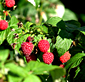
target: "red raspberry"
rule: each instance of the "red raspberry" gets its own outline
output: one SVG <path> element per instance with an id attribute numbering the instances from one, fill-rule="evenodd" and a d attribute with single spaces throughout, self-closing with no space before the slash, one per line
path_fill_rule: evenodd
<path id="1" fill-rule="evenodd" d="M 8 28 L 8 22 L 7 22 L 4 20 L 0 20 L 0 30 L 4 30 Z"/>
<path id="2" fill-rule="evenodd" d="M 60 57 L 60 61 L 63 63 L 67 62 L 70 58 L 71 54 L 69 52 L 68 50 L 66 53 L 63 53 L 65 54 Z"/>
<path id="3" fill-rule="evenodd" d="M 41 52 L 45 52 L 43 53 L 47 52 L 50 46 L 49 42 L 46 40 L 40 40 L 38 44 L 38 46 Z"/>
<path id="4" fill-rule="evenodd" d="M 37 59 L 35 55 L 36 54 L 33 54 L 29 55 L 25 55 L 27 63 L 28 62 L 32 60 L 36 61 Z"/>
<path id="5" fill-rule="evenodd" d="M 47 52 L 43 54 L 43 59 L 44 63 L 49 64 L 51 64 L 53 62 L 54 58 L 54 57 L 53 53 L 49 52 Z"/>
<path id="6" fill-rule="evenodd" d="M 33 49 L 33 44 L 30 42 L 24 42 L 21 44 L 21 48 L 22 50 L 24 55 L 30 55 Z"/>
<path id="7" fill-rule="evenodd" d="M 10 8 L 14 6 L 15 4 L 15 0 L 5 0 L 6 6 Z"/>

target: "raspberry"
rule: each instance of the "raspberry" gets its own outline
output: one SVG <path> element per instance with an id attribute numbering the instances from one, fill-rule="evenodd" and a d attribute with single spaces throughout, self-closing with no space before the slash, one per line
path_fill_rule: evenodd
<path id="1" fill-rule="evenodd" d="M 6 6 L 10 8 L 14 6 L 15 4 L 15 0 L 5 0 Z"/>
<path id="2" fill-rule="evenodd" d="M 43 59 L 44 63 L 49 64 L 51 64 L 53 62 L 54 58 L 54 57 L 53 53 L 49 52 L 47 52 L 43 54 Z"/>
<path id="3" fill-rule="evenodd" d="M 49 42 L 46 40 L 40 40 L 38 44 L 38 46 L 41 52 L 45 52 L 43 53 L 47 52 L 50 46 Z"/>
<path id="4" fill-rule="evenodd" d="M 67 62 L 70 58 L 71 54 L 69 52 L 68 50 L 66 53 L 63 53 L 65 54 L 60 57 L 60 61 L 63 63 Z"/>
<path id="5" fill-rule="evenodd" d="M 32 60 L 36 61 L 37 59 L 35 55 L 36 54 L 33 54 L 29 55 L 25 55 L 27 63 L 28 62 Z"/>
<path id="6" fill-rule="evenodd" d="M 8 22 L 4 21 L 6 20 L 1 20 L 0 23 L 0 30 L 4 30 L 8 28 Z"/>
<path id="7" fill-rule="evenodd" d="M 24 55 L 30 55 L 33 49 L 33 44 L 30 42 L 24 42 L 21 44 L 21 48 L 22 50 Z"/>

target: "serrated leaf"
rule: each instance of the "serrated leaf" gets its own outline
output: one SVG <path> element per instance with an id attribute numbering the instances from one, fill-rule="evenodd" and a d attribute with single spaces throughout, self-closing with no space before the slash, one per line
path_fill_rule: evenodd
<path id="1" fill-rule="evenodd" d="M 9 71 L 16 75 L 23 77 L 27 77 L 28 75 L 28 71 L 27 70 L 23 70 L 25 69 L 13 63 L 8 63 L 4 65 L 6 66 L 5 67 L 9 69 Z"/>
<path id="2" fill-rule="evenodd" d="M 27 69 L 29 67 L 33 74 L 39 74 L 37 75 L 42 74 L 48 74 L 48 71 L 59 68 L 59 66 L 54 66 L 46 64 L 41 62 L 35 61 L 30 61 L 27 65 Z"/>
<path id="3" fill-rule="evenodd" d="M 62 20 L 60 17 L 51 17 L 47 22 L 47 23 L 53 25 L 51 26 L 56 26 L 58 22 Z"/>
<path id="4" fill-rule="evenodd" d="M 61 56 L 70 48 L 72 41 L 71 39 L 63 38 L 62 38 L 59 36 L 57 36 L 56 41 L 56 48 L 58 52 L 59 58 Z"/>
<path id="5" fill-rule="evenodd" d="M 7 49 L 5 50 L 0 50 L 0 61 L 5 61 L 7 58 L 9 54 L 9 50 Z"/>
<path id="6" fill-rule="evenodd" d="M 27 78 L 24 78 L 26 79 L 22 82 L 41 82 L 40 78 L 38 76 L 30 74 Z"/>
<path id="7" fill-rule="evenodd" d="M 85 56 L 85 54 L 83 53 L 78 53 L 76 54 L 69 60 L 68 61 L 66 64 L 65 68 L 67 69 L 73 64 L 79 60 L 81 58 Z"/>

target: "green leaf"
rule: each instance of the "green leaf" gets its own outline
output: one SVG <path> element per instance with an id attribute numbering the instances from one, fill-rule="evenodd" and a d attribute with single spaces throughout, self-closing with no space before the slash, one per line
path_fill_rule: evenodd
<path id="1" fill-rule="evenodd" d="M 53 3 L 55 2 L 58 2 L 60 0 L 48 0 Z"/>
<path id="2" fill-rule="evenodd" d="M 65 30 L 66 29 L 65 24 L 65 23 L 62 19 L 61 21 L 57 23 L 58 28 L 59 28 L 63 30 Z"/>
<path id="3" fill-rule="evenodd" d="M 7 58 L 9 54 L 9 50 L 7 49 L 5 50 L 0 50 L 0 59 L 1 61 L 5 61 Z"/>
<path id="4" fill-rule="evenodd" d="M 85 26 L 78 28 L 78 32 L 79 31 L 85 35 Z"/>
<path id="5" fill-rule="evenodd" d="M 8 82 L 21 82 L 23 78 L 21 77 L 10 74 L 10 76 L 8 73 L 7 77 L 8 75 Z"/>
<path id="6" fill-rule="evenodd" d="M 27 65 L 26 69 L 27 68 L 31 68 L 29 69 L 31 70 L 33 74 L 39 74 L 37 75 L 42 74 L 48 74 L 48 70 L 49 71 L 60 67 L 56 66 L 54 66 L 46 64 L 41 62 L 35 61 L 30 61 Z"/>
<path id="7" fill-rule="evenodd" d="M 59 21 L 61 21 L 61 18 L 59 17 L 51 17 L 47 22 L 47 23 L 53 25 L 51 26 L 56 26 Z"/>
<path id="8" fill-rule="evenodd" d="M 18 21 L 16 17 L 14 16 L 12 16 L 9 23 L 9 27 L 16 28 L 18 28 L 18 24 L 17 26 Z"/>
<path id="9" fill-rule="evenodd" d="M 37 76 L 31 74 L 26 78 L 25 79 L 23 82 L 41 82 L 40 78 Z"/>
<path id="10" fill-rule="evenodd" d="M 69 20 L 65 22 L 71 24 L 72 24 L 78 27 L 81 27 L 81 25 L 78 21 L 74 20 Z"/>
<path id="11" fill-rule="evenodd" d="M 65 68 L 67 69 L 73 64 L 76 62 L 78 62 L 79 59 L 85 56 L 85 54 L 83 53 L 78 53 L 74 55 L 66 64 Z M 79 63 L 80 63 L 80 62 L 79 61 Z"/>
<path id="12" fill-rule="evenodd" d="M 36 5 L 36 8 L 38 8 L 39 3 L 40 5 L 40 0 L 34 0 Z"/>
<path id="13" fill-rule="evenodd" d="M 14 37 L 15 31 L 12 31 L 8 34 L 7 39 L 8 43 L 11 45 L 13 42 L 14 44 Z"/>
<path id="14" fill-rule="evenodd" d="M 25 26 L 26 30 L 28 30 L 32 27 L 29 27 L 34 23 L 28 22 L 26 22 Z"/>
<path id="15" fill-rule="evenodd" d="M 28 75 L 28 71 L 26 70 L 24 70 L 24 68 L 17 65 L 13 63 L 7 63 L 9 64 L 5 64 L 5 67 L 9 69 L 10 72 L 16 75 L 23 77 L 27 77 Z"/>
<path id="16" fill-rule="evenodd" d="M 40 26 L 40 28 L 43 32 L 48 33 L 48 28 L 44 25 L 42 26 Z"/>
<path id="17" fill-rule="evenodd" d="M 74 78 L 77 76 L 81 69 L 79 68 L 81 67 L 77 67 L 76 72 L 75 70 L 76 73 Z"/>
<path id="18" fill-rule="evenodd" d="M 4 40 L 5 40 L 7 36 L 10 31 L 10 29 L 8 27 L 6 30 L 2 31 L 0 31 L 0 44 L 2 44 Z"/>
<path id="19" fill-rule="evenodd" d="M 63 38 L 59 37 L 61 36 L 57 36 L 56 41 L 56 48 L 58 52 L 59 57 L 63 55 L 70 47 L 72 43 L 72 40 L 71 39 Z"/>
<path id="20" fill-rule="evenodd" d="M 62 76 L 64 76 L 66 71 L 65 70 L 65 69 L 60 67 L 60 68 L 55 69 L 51 71 L 50 72 L 52 76 L 53 80 L 53 82 L 54 82 L 60 78 Z"/>

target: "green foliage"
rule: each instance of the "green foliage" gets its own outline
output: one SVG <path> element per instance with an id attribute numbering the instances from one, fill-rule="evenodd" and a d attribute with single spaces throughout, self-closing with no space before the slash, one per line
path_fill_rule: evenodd
<path id="1" fill-rule="evenodd" d="M 64 7 L 60 0 L 34 0 L 35 4 L 35 6 L 30 3 L 30 2 L 23 0 L 18 0 L 16 4 L 17 6 L 16 10 L 15 7 L 11 8 L 7 8 L 4 3 L 4 0 L 0 0 L 0 20 L 5 20 L 7 21 L 9 26 L 8 27 L 7 29 L 2 31 L 0 29 L 0 81 L 7 82 L 53 82 L 57 81 L 60 82 L 65 82 L 68 80 L 69 82 L 73 81 L 74 82 L 79 82 L 84 80 L 85 74 L 83 74 L 85 71 L 84 67 L 85 59 L 85 47 L 84 49 L 85 43 L 84 44 L 85 39 L 85 26 L 82 26 L 77 20 L 75 13 L 74 13 L 70 10 L 66 9 L 65 8 L 65 13 L 60 17 L 57 10 L 58 7 Z M 42 57 L 43 53 L 40 51 L 38 47 L 38 43 L 41 39 L 45 39 L 49 41 L 50 47 L 48 51 L 48 52 L 52 52 L 54 55 L 54 61 L 49 65 L 44 63 Z M 32 54 L 35 54 L 38 60 L 34 61 L 27 62 L 25 56 L 22 51 L 21 49 L 21 45 L 24 41 L 25 43 L 28 36 L 31 36 L 32 40 L 31 42 L 33 43 L 34 47 L 32 51 Z M 71 54 L 71 58 L 65 63 L 62 63 L 66 66 L 63 68 L 58 65 L 62 64 L 60 61 L 59 58 L 67 51 Z M 3 14 L 3 10 L 5 10 L 9 11 L 8 16 L 5 16 L 5 14 Z M 70 73 L 74 71 L 74 75 Z M 72 76 L 72 80 L 70 79 Z M 63 11 L 64 11 L 64 10 L 60 10 Z"/>

